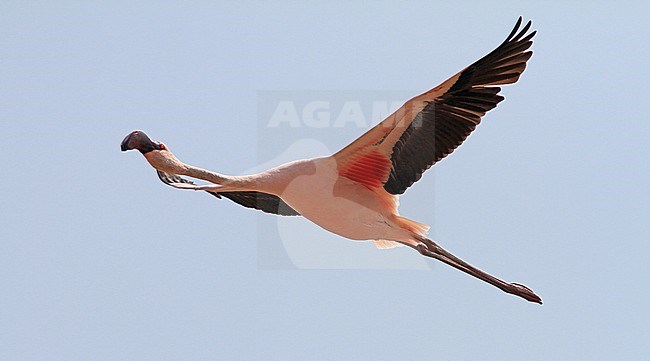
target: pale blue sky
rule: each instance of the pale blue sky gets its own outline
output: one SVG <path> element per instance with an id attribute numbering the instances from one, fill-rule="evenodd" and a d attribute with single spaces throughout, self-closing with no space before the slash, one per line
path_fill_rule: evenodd
<path id="1" fill-rule="evenodd" d="M 650 140 L 648 6 L 640 2 L 411 2 L 268 3 L 264 2 L 50 2 L 4 1 L 0 3 L 0 159 L 5 174 L 0 193 L 0 360 L 448 360 L 561 359 L 574 360 L 649 359 L 648 299 Z M 161 184 L 139 154 L 119 152 L 121 138 L 135 128 L 167 143 L 182 160 L 226 173 L 238 174 L 276 157 L 296 139 L 269 140 L 257 119 L 260 91 L 286 91 L 299 97 L 305 91 L 394 92 L 426 90 L 490 51 L 503 40 L 520 14 L 535 22 L 535 54 L 520 82 L 503 90 L 506 98 L 460 149 L 425 175 L 402 199 L 401 214 L 435 226 L 430 235 L 457 255 L 500 277 L 528 285 L 544 298 L 544 306 L 527 303 L 441 264 L 428 263 L 430 270 L 266 270 L 262 260 L 284 259 L 282 254 L 258 255 L 258 245 L 278 245 L 278 236 L 259 231 L 275 218 L 201 194 L 174 190 Z M 327 149 L 336 150 L 362 133 L 357 127 L 342 127 L 326 138 Z M 408 250 L 375 251 L 370 244 L 351 244 L 369 248 L 365 257 L 405 257 L 421 263 L 420 255 Z M 331 236 L 305 239 L 317 248 L 347 242 Z M 271 154 L 261 144 L 275 145 L 279 154 Z M 327 235 L 314 226 L 308 231 Z"/>

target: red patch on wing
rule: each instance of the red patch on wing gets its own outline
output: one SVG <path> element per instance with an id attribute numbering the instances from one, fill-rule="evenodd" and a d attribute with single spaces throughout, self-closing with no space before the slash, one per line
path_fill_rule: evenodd
<path id="1" fill-rule="evenodd" d="M 382 154 L 376 151 L 371 151 L 355 158 L 343 165 L 339 170 L 340 175 L 362 184 L 370 188 L 382 187 L 388 177 L 391 166 L 391 162 L 389 158 Z"/>

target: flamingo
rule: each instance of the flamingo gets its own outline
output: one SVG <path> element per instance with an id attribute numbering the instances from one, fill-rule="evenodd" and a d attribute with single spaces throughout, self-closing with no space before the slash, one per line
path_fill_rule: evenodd
<path id="1" fill-rule="evenodd" d="M 290 162 L 257 174 L 242 176 L 230 176 L 185 164 L 175 157 L 164 143 L 151 140 L 143 131 L 133 131 L 125 137 L 121 144 L 121 151 L 138 149 L 157 172 L 160 179 L 166 184 L 179 189 L 205 191 L 218 198 L 225 197 L 241 205 L 277 215 L 292 216 L 300 215 L 326 230 L 352 240 L 374 241 L 376 248 L 411 247 L 423 255 L 436 259 L 509 293 L 531 302 L 542 304 L 542 299 L 529 288 L 519 283 L 508 283 L 476 268 L 447 251 L 426 236 L 429 226 L 400 216 L 398 212 L 398 197 L 419 179 L 426 170 L 454 151 L 478 125 L 485 114 L 503 100 L 499 85 L 512 84 L 518 80 L 532 54 L 529 50 L 536 31 L 528 32 L 533 22 L 529 21 L 520 29 L 523 20 L 520 16 L 508 37 L 496 49 L 451 77 L 436 87 L 409 100 L 400 108 L 360 137 L 333 155 Z M 207 181 L 208 185 L 198 185 L 180 176 L 186 176 Z"/>

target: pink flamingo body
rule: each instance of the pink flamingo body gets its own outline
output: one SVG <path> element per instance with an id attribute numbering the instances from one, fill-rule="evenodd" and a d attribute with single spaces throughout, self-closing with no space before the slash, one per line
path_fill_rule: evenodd
<path id="1" fill-rule="evenodd" d="M 429 226 L 400 216 L 398 212 L 398 196 L 419 179 L 427 169 L 456 149 L 475 128 L 484 114 L 503 100 L 498 85 L 514 83 L 518 80 L 532 54 L 528 49 L 535 32 L 526 34 L 531 25 L 529 21 L 520 32 L 521 17 L 508 37 L 497 49 L 453 76 L 439 86 L 409 100 L 401 108 L 346 147 L 331 156 L 300 160 L 284 164 L 260 173 L 246 176 L 229 176 L 188 165 L 178 160 L 163 143 L 151 141 L 142 131 L 133 131 L 122 141 L 122 150 L 138 149 L 158 172 L 160 180 L 176 188 L 206 191 L 218 197 L 226 197 L 242 205 L 281 215 L 301 215 L 326 230 L 352 240 L 372 240 L 379 249 L 404 245 L 415 249 L 423 255 L 437 259 L 503 290 L 532 302 L 541 303 L 541 299 L 529 288 L 517 283 L 508 283 L 475 268 L 447 251 L 426 237 Z M 179 177 L 183 175 L 204 180 L 212 184 L 201 186 Z"/>

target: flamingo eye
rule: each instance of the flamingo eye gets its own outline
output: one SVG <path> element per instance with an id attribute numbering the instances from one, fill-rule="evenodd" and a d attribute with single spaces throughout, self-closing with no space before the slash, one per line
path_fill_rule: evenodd
<path id="1" fill-rule="evenodd" d="M 166 146 L 162 143 L 160 143 L 159 146 L 160 150 L 166 150 Z"/>

